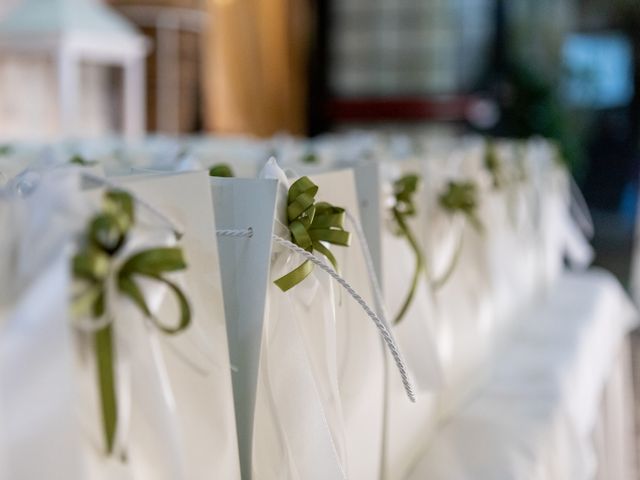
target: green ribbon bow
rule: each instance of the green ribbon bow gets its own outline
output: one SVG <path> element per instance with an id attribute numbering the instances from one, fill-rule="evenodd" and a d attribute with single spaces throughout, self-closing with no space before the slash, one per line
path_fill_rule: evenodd
<path id="1" fill-rule="evenodd" d="M 483 226 L 477 215 L 478 203 L 478 190 L 476 185 L 472 181 L 460 182 L 450 181 L 445 192 L 440 195 L 439 200 L 440 205 L 446 210 L 452 213 L 458 212 L 463 214 L 475 229 L 479 232 L 483 232 Z"/>
<path id="2" fill-rule="evenodd" d="M 73 258 L 72 270 L 75 279 L 85 284 L 87 289 L 73 301 L 74 315 L 91 317 L 97 320 L 103 318 L 106 313 L 107 290 L 110 276 L 113 270 L 113 260 L 125 244 L 130 230 L 135 221 L 133 199 L 127 192 L 112 190 L 105 193 L 103 209 L 90 220 L 84 246 Z M 138 252 L 128 257 L 114 273 L 117 292 L 131 300 L 158 329 L 167 334 L 174 334 L 186 329 L 191 320 L 190 306 L 185 295 L 177 285 L 162 276 L 166 273 L 184 270 L 186 266 L 181 248 L 158 247 Z M 115 387 L 113 327 L 109 321 L 107 325 L 96 330 L 93 338 L 98 377 L 103 425 L 107 454 L 113 453 L 118 408 Z M 153 315 L 136 280 L 139 276 L 163 283 L 174 293 L 180 307 L 180 318 L 175 326 L 162 325 Z"/>
<path id="3" fill-rule="evenodd" d="M 520 183 L 528 181 L 529 177 L 529 171 L 527 162 L 528 144 L 528 140 L 521 140 L 516 142 L 514 146 L 516 154 L 515 157 L 516 164 L 516 168 L 515 181 Z"/>
<path id="4" fill-rule="evenodd" d="M 336 270 L 338 269 L 336 258 L 322 242 L 343 246 L 349 246 L 351 234 L 344 230 L 345 209 L 323 202 L 315 203 L 315 197 L 319 189 L 308 177 L 303 176 L 292 184 L 288 193 L 287 215 L 292 242 L 311 254 L 315 249 L 327 258 Z M 273 282 L 283 291 L 287 291 L 300 283 L 313 271 L 314 265 L 311 261 L 307 260 L 292 271 Z"/>
<path id="5" fill-rule="evenodd" d="M 483 230 L 483 226 L 477 215 L 478 202 L 477 199 L 478 192 L 475 184 L 471 182 L 458 182 L 450 181 L 446 190 L 440 195 L 439 200 L 440 205 L 446 210 L 451 213 L 461 212 L 480 234 Z M 440 278 L 431 280 L 431 285 L 434 292 L 444 286 L 453 273 L 458 262 L 462 251 L 462 238 L 461 238 L 451 260 L 450 264 Z"/>
<path id="6" fill-rule="evenodd" d="M 314 164 L 318 163 L 319 160 L 317 155 L 313 152 L 309 152 L 302 156 L 302 162 L 306 164 Z"/>
<path id="7" fill-rule="evenodd" d="M 491 140 L 487 140 L 484 159 L 484 166 L 491 175 L 493 188 L 497 190 L 503 188 L 506 183 L 505 175 L 502 163 L 498 155 L 494 142 Z"/>
<path id="8" fill-rule="evenodd" d="M 70 158 L 69 163 L 74 165 L 83 166 L 92 166 L 97 164 L 98 162 L 85 159 L 83 156 L 76 154 Z"/>
<path id="9" fill-rule="evenodd" d="M 424 255 L 419 244 L 408 223 L 408 218 L 415 216 L 417 211 L 413 198 L 418 189 L 420 181 L 420 177 L 416 174 L 407 174 L 395 181 L 393 185 L 393 189 L 395 200 L 395 204 L 391 210 L 397 228 L 395 232 L 396 235 L 405 237 L 414 253 L 415 257 L 415 266 L 411 286 L 399 311 L 394 320 L 394 324 L 398 324 L 402 319 L 406 313 L 416 293 L 420 275 L 426 271 L 426 264 Z"/>
<path id="10" fill-rule="evenodd" d="M 234 173 L 230 165 L 225 163 L 221 163 L 212 166 L 209 170 L 209 176 L 216 177 L 220 177 L 229 178 L 234 177 Z"/>

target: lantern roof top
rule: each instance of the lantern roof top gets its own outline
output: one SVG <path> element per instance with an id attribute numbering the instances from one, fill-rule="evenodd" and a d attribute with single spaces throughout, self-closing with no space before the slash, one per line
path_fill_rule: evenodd
<path id="1" fill-rule="evenodd" d="M 79 33 L 88 34 L 98 37 L 106 34 L 110 35 L 117 34 L 121 36 L 139 36 L 136 27 L 125 18 L 98 0 L 23 0 L 19 5 L 9 12 L 0 22 L 0 35 L 4 36 L 41 35 L 45 36 L 54 34 Z"/>

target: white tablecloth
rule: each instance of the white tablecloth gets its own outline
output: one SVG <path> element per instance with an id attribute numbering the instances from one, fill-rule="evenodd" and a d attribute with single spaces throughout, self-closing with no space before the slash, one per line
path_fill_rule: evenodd
<path id="1" fill-rule="evenodd" d="M 454 416 L 439 432 L 409 478 L 415 479 L 446 480 L 582 480 L 594 478 L 597 464 L 593 437 L 600 415 L 600 408 L 607 381 L 612 376 L 627 334 L 636 323 L 636 313 L 623 290 L 612 276 L 602 271 L 592 271 L 587 273 L 565 274 L 549 295 L 527 314 L 517 319 L 513 333 L 496 353 L 491 376 L 475 397 Z"/>

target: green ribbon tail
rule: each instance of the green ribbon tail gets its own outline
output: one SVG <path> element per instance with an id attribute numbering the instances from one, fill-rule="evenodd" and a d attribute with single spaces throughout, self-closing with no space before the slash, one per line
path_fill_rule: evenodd
<path id="1" fill-rule="evenodd" d="M 302 282 L 313 270 L 314 264 L 308 260 L 307 260 L 299 266 L 295 268 L 295 269 L 276 280 L 273 282 L 284 292 L 285 292 Z"/>
<path id="2" fill-rule="evenodd" d="M 186 263 L 181 249 L 172 247 L 157 247 L 140 252 L 130 257 L 123 265 L 118 273 L 117 283 L 119 292 L 134 302 L 140 309 L 164 334 L 176 334 L 187 328 L 191 321 L 191 309 L 186 295 L 178 285 L 163 277 L 164 273 L 179 271 L 186 269 Z M 136 275 L 164 283 L 173 293 L 178 303 L 180 314 L 179 321 L 176 326 L 165 326 L 153 314 L 147 304 L 143 292 L 134 279 Z"/>
<path id="3" fill-rule="evenodd" d="M 337 260 L 329 248 L 325 247 L 322 243 L 318 241 L 314 241 L 313 244 L 314 249 L 316 250 L 327 258 L 335 270 L 337 271 L 339 270 Z"/>
<path id="4" fill-rule="evenodd" d="M 119 190 L 110 190 L 105 193 L 102 210 L 91 218 L 85 234 L 84 245 L 72 260 L 73 279 L 85 283 L 85 290 L 74 298 L 72 306 L 74 316 L 82 317 L 89 316 L 95 320 L 109 314 L 107 310 L 106 292 L 108 281 L 113 272 L 113 260 L 126 242 L 131 228 L 135 222 L 134 200 L 129 193 Z M 163 333 L 173 334 L 187 328 L 191 320 L 191 311 L 187 297 L 178 285 L 163 277 L 165 273 L 181 271 L 187 268 L 181 247 L 159 247 L 145 250 L 131 255 L 115 273 L 118 293 L 132 301 Z M 117 429 L 118 402 L 116 388 L 117 369 L 115 364 L 116 350 L 113 324 L 109 323 L 92 334 L 93 349 L 106 455 L 110 456 L 114 452 Z M 164 283 L 174 294 L 180 310 L 180 318 L 175 326 L 165 326 L 152 316 L 141 288 L 136 282 L 135 276 L 145 277 Z"/>
<path id="5" fill-rule="evenodd" d="M 225 163 L 221 163 L 212 166 L 209 170 L 209 176 L 216 177 L 230 178 L 235 176 L 233 170 L 230 165 Z"/>
<path id="6" fill-rule="evenodd" d="M 484 234 L 484 226 L 482 222 L 478 216 L 474 213 L 470 212 L 465 215 L 468 220 L 477 233 L 481 235 Z"/>
<path id="7" fill-rule="evenodd" d="M 175 326 L 167 326 L 162 324 L 158 319 L 151 315 L 150 318 L 157 328 L 166 334 L 173 335 L 181 332 L 189 326 L 191 322 L 191 309 L 187 297 L 179 286 L 172 282 L 160 276 L 152 277 L 158 281 L 163 283 L 173 292 L 178 304 L 180 312 L 180 316 L 179 323 Z"/>
<path id="8" fill-rule="evenodd" d="M 431 284 L 433 292 L 436 292 L 446 284 L 452 275 L 458 263 L 461 256 L 463 244 L 463 238 L 461 237 L 453 256 L 447 268 L 442 276 L 438 279 L 431 281 Z"/>
<path id="9" fill-rule="evenodd" d="M 423 254 L 411 230 L 405 220 L 403 214 L 394 208 L 393 213 L 395 219 L 403 234 L 407 239 L 415 255 L 415 266 L 411 286 L 400 310 L 394 319 L 393 324 L 395 325 L 399 324 L 407 312 L 415 296 L 417 289 L 421 273 L 426 270 Z"/>
<path id="10" fill-rule="evenodd" d="M 112 325 L 108 325 L 94 333 L 94 350 L 96 357 L 96 364 L 98 376 L 98 382 L 101 404 L 103 427 L 105 439 L 106 451 L 109 456 L 113 453 L 115 439 L 117 416 L 117 402 L 115 388 L 114 347 L 113 342 L 113 329 Z"/>

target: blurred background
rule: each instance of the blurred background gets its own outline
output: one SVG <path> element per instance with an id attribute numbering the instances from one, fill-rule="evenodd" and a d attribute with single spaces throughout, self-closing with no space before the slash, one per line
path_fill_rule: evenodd
<path id="1" fill-rule="evenodd" d="M 309 136 L 358 128 L 394 132 L 427 131 L 436 136 L 471 132 L 524 138 L 539 134 L 557 141 L 592 210 L 596 224 L 597 261 L 628 282 L 638 190 L 638 152 L 640 129 L 639 63 L 640 55 L 640 4 L 635 0 L 110 0 L 0 0 L 0 139 L 1 143 L 121 136 L 134 140 L 147 135 L 241 134 L 263 137 L 281 133 Z"/>

